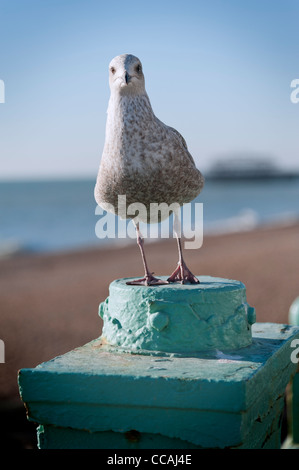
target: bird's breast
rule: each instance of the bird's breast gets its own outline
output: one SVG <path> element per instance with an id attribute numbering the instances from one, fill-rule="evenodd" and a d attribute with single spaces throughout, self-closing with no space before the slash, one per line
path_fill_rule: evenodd
<path id="1" fill-rule="evenodd" d="M 181 205 L 194 199 L 200 191 L 202 185 L 200 173 L 186 156 L 186 150 L 174 134 L 160 121 L 156 118 L 148 107 L 141 106 L 139 102 L 131 102 L 129 106 L 123 107 L 119 106 L 112 112 L 108 113 L 105 143 L 95 191 L 96 199 L 99 204 L 107 202 L 117 208 L 119 195 L 126 195 L 127 206 L 135 202 L 139 202 L 149 208 L 151 203 L 177 203 Z M 117 213 L 117 209 L 113 212 Z"/>

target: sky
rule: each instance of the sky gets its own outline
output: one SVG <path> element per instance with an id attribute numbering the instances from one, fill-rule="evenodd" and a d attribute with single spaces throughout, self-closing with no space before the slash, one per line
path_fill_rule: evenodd
<path id="1" fill-rule="evenodd" d="M 77 178 L 96 178 L 104 143 L 106 114 L 109 97 L 108 65 L 112 58 L 122 53 L 132 53 L 142 61 L 146 83 L 146 89 L 157 117 L 180 132 L 184 137 L 198 167 L 204 171 L 219 160 L 238 155 L 252 155 L 259 158 L 270 157 L 282 167 L 299 168 L 299 105 L 291 102 L 291 81 L 299 77 L 299 2 L 294 0 L 183 0 L 136 1 L 54 0 L 0 0 L 0 79 L 5 85 L 5 102 L 0 104 L 0 179 Z"/>

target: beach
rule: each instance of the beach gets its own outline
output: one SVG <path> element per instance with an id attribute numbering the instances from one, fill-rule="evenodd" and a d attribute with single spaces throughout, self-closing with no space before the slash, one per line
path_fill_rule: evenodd
<path id="1" fill-rule="evenodd" d="M 0 364 L 0 394 L 2 405 L 5 401 L 20 403 L 17 382 L 17 371 L 22 368 L 30 368 L 81 345 L 99 336 L 101 332 L 102 323 L 98 313 L 98 305 L 107 297 L 110 282 L 121 277 L 143 277 L 141 258 L 137 244 L 132 240 L 128 246 L 118 247 L 111 246 L 100 249 L 86 249 L 78 251 L 50 254 L 22 255 L 0 260 L 0 338 L 5 342 L 5 364 Z M 257 322 L 268 322 L 287 323 L 290 305 L 299 294 L 298 273 L 299 247 L 299 223 L 291 226 L 266 227 L 244 232 L 204 237 L 203 246 L 197 250 L 185 250 L 185 258 L 188 266 L 197 275 L 207 275 L 239 280 L 246 285 L 248 303 L 256 309 Z M 174 238 L 157 242 L 144 244 L 149 265 L 156 275 L 170 275 L 177 263 L 177 248 Z"/>

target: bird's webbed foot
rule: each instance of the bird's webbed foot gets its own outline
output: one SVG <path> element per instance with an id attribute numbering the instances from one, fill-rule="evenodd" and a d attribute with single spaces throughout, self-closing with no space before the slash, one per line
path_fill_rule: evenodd
<path id="1" fill-rule="evenodd" d="M 136 285 L 147 286 L 164 285 L 168 284 L 168 281 L 162 280 L 158 278 L 156 278 L 151 274 L 149 274 L 144 276 L 144 278 L 126 282 L 127 285 Z"/>
<path id="2" fill-rule="evenodd" d="M 177 267 L 175 270 L 167 280 L 167 281 L 171 283 L 174 282 L 179 282 L 182 284 L 188 283 L 195 284 L 199 284 L 200 282 L 193 274 L 188 268 L 184 262 L 179 262 Z"/>

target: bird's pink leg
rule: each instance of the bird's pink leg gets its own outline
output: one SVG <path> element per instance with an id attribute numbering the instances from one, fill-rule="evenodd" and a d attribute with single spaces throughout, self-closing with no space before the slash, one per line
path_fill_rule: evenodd
<path id="1" fill-rule="evenodd" d="M 144 240 L 141 235 L 139 228 L 139 223 L 136 224 L 137 239 L 137 243 L 140 249 L 144 268 L 145 274 L 144 278 L 126 282 L 127 285 L 142 285 L 146 286 L 161 285 L 168 284 L 168 281 L 164 281 L 160 279 L 154 277 L 153 274 L 149 270 L 145 256 L 143 245 L 144 245 Z"/>
<path id="2" fill-rule="evenodd" d="M 199 284 L 200 282 L 192 273 L 187 267 L 182 255 L 181 239 L 177 236 L 177 240 L 179 255 L 179 260 L 177 268 L 175 270 L 167 280 L 169 281 L 167 282 L 174 282 L 179 281 L 183 284 L 187 282 L 194 284 Z"/>

